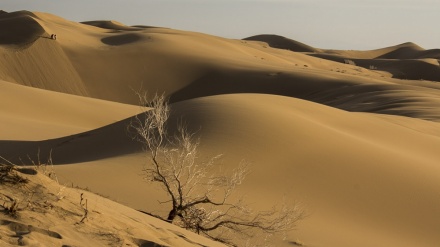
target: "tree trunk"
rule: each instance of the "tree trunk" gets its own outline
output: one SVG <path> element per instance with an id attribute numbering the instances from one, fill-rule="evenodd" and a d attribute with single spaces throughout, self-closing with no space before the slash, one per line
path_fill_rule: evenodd
<path id="1" fill-rule="evenodd" d="M 173 208 L 169 213 L 168 218 L 167 216 L 167 221 L 171 223 L 173 222 L 173 221 L 177 215 L 177 209 Z"/>

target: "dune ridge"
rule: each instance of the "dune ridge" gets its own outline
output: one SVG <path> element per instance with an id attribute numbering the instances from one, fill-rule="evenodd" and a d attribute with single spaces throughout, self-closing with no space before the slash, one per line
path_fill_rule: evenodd
<path id="1" fill-rule="evenodd" d="M 390 59 L 410 59 L 431 58 L 440 59 L 440 49 L 436 49 L 426 50 L 419 46 L 411 42 L 407 42 L 397 46 L 393 47 L 392 51 L 390 51 L 382 55 L 377 57 L 377 58 Z"/>
<path id="2" fill-rule="evenodd" d="M 261 41 L 265 42 L 270 46 L 274 48 L 285 49 L 297 52 L 322 52 L 322 50 L 315 48 L 305 44 L 282 36 L 276 35 L 271 35 L 268 34 L 264 35 L 257 35 L 242 39 L 244 40 L 248 40 Z"/>
<path id="3" fill-rule="evenodd" d="M 90 21 L 80 22 L 83 24 L 94 26 L 107 29 L 116 30 L 134 31 L 141 30 L 140 28 L 134 27 L 130 27 L 123 24 L 119 22 L 111 20 L 109 21 L 102 20 L 100 21 Z"/>
<path id="4" fill-rule="evenodd" d="M 230 170 L 244 158 L 252 163 L 252 172 L 240 189 L 256 209 L 263 209 L 284 196 L 290 201 L 299 201 L 310 213 L 287 238 L 276 242 L 276 246 L 286 247 L 298 245 L 320 247 L 368 247 L 373 246 L 432 247 L 439 243 L 440 201 L 439 197 L 440 95 L 438 49 L 426 50 L 411 42 L 369 51 L 347 51 L 316 48 L 278 35 L 257 35 L 239 41 L 199 33 L 147 26 L 129 26 L 113 21 L 72 22 L 47 13 L 22 11 L 12 13 L 0 13 L 0 34 L 5 43 L 0 43 L 0 102 L 0 155 L 16 164 L 31 165 L 32 161 L 53 159 L 53 168 L 62 186 L 86 187 L 132 208 L 128 208 L 86 192 L 93 208 L 90 221 L 75 229 L 71 214 L 66 223 L 50 227 L 49 223 L 62 221 L 53 215 L 46 219 L 31 211 L 22 211 L 27 216 L 36 217 L 40 224 L 23 219 L 18 221 L 0 214 L 0 232 L 25 236 L 11 231 L 11 225 L 22 227 L 32 225 L 27 244 L 50 244 L 83 245 L 80 236 L 98 246 L 105 246 L 115 240 L 135 246 L 222 246 L 175 227 L 148 217 L 131 209 L 167 214 L 166 205 L 157 202 L 167 200 L 158 188 L 145 183 L 141 172 L 148 159 L 140 144 L 134 141 L 127 128 L 133 117 L 147 109 L 139 107 L 135 92 L 141 90 L 163 93 L 170 97 L 171 110 L 170 131 L 178 120 L 184 120 L 202 141 L 200 159 L 224 153 L 221 165 Z M 79 214 L 81 210 L 76 205 L 81 191 L 66 188 L 66 200 L 51 201 L 54 205 Z M 41 183 L 49 189 L 43 195 L 57 194 L 61 187 L 39 174 L 27 174 L 32 183 Z M 8 31 L 28 24 L 29 33 Z M 18 193 L 4 186 L 7 195 Z M 46 39 L 53 33 L 57 34 L 58 40 Z M 95 240 L 99 231 L 106 233 Z"/>

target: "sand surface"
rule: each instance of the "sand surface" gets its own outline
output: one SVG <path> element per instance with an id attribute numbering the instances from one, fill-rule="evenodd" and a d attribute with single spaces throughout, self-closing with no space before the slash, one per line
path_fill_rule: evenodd
<path id="1" fill-rule="evenodd" d="M 41 175 L 28 175 L 32 183 L 44 185 L 47 194 L 65 187 L 81 187 L 106 196 L 124 206 L 84 191 L 95 212 L 85 224 L 76 225 L 82 208 L 75 204 L 81 191 L 67 188 L 66 200 L 53 198 L 52 204 L 74 213 L 65 215 L 46 218 L 34 212 L 24 210 L 22 219 L 17 221 L 0 214 L 0 233 L 12 236 L 11 224 L 32 225 L 37 229 L 26 238 L 27 244 L 84 246 L 101 234 L 94 244 L 104 246 L 114 239 L 133 246 L 151 246 L 155 243 L 170 246 L 218 246 L 214 243 L 135 211 L 134 209 L 166 214 L 166 207 L 157 202 L 163 198 L 163 192 L 143 180 L 141 170 L 148 160 L 140 145 L 126 132 L 132 117 L 141 112 L 134 91 L 145 90 L 162 93 L 170 97 L 172 111 L 171 124 L 183 118 L 201 139 L 201 158 L 223 153 L 222 165 L 226 168 L 233 168 L 244 158 L 252 163 L 252 172 L 240 189 L 256 208 L 264 209 L 284 196 L 290 201 L 300 203 L 309 214 L 286 239 L 276 242 L 276 246 L 295 246 L 295 242 L 312 247 L 335 247 L 406 246 L 435 247 L 440 241 L 440 50 L 426 50 L 411 42 L 370 51 L 351 51 L 320 49 L 277 35 L 258 35 L 241 40 L 234 40 L 198 33 L 146 26 L 130 27 L 116 21 L 91 21 L 76 23 L 50 14 L 23 11 L 0 14 L 0 155 L 17 164 L 39 159 L 46 160 L 51 152 L 59 185 Z M 2 238 L 1 242 L 18 244 L 17 237 Z M 20 193 L 8 187 L 2 187 L 2 194 Z M 57 41 L 49 38 L 52 33 L 57 34 Z"/>
<path id="2" fill-rule="evenodd" d="M 16 215 L 2 215 L 0 219 L 0 246 L 6 246 L 180 246 L 184 247 L 197 246 L 216 246 L 220 247 L 224 245 L 208 240 L 194 233 L 185 231 L 174 225 L 165 222 L 108 199 L 84 190 L 66 187 L 47 177 L 50 167 L 41 167 L 36 169 L 18 169 L 12 172 L 24 179 L 28 179 L 26 183 L 21 184 L 1 183 L 1 189 L 0 198 L 8 207 L 14 200 L 18 201 L 18 211 Z"/>

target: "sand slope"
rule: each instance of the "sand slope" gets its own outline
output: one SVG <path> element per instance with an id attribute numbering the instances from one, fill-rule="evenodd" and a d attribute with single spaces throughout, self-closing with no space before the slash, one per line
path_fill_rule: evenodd
<path id="1" fill-rule="evenodd" d="M 300 201 L 310 214 L 285 241 L 276 242 L 277 246 L 295 246 L 294 242 L 303 242 L 304 246 L 327 247 L 413 246 L 432 247 L 439 243 L 440 194 L 440 152 L 440 79 L 437 50 L 426 50 L 412 43 L 368 51 L 345 51 L 320 49 L 275 35 L 263 35 L 241 40 L 233 40 L 197 33 L 144 26 L 129 27 L 114 21 L 71 22 L 50 14 L 22 12 L 0 14 L 0 29 L 5 41 L 0 46 L 0 104 L 0 155 L 16 163 L 47 159 L 51 151 L 57 175 L 62 185 L 87 187 L 133 208 L 166 215 L 167 207 L 156 202 L 164 197 L 161 191 L 143 181 L 141 170 L 148 160 L 139 144 L 133 141 L 127 129 L 132 117 L 140 112 L 133 89 L 167 93 L 172 103 L 171 127 L 178 119 L 184 119 L 202 140 L 201 158 L 224 153 L 222 165 L 229 168 L 244 158 L 252 162 L 252 173 L 241 189 L 256 208 L 264 208 L 286 195 L 289 201 Z M 96 245 L 105 245 L 113 238 L 133 245 L 151 246 L 155 243 L 173 246 L 192 246 L 185 239 L 200 243 L 198 238 L 183 238 L 164 224 L 154 229 L 156 222 L 110 201 L 87 194 L 96 204 L 96 217 L 83 228 L 75 228 L 72 221 L 60 228 L 46 229 L 46 221 L 28 238 L 44 244 L 59 243 L 82 245 L 77 236 L 86 236 L 87 241 L 96 238 L 96 231 L 106 232 Z M 146 230 L 123 231 L 122 235 L 114 234 L 119 228 L 108 233 L 111 225 L 121 226 L 125 224 Z M 1 221 L 0 231 L 10 233 L 11 219 Z M 18 29 L 24 24 L 33 32 L 17 33 L 10 31 L 12 26 Z M 76 212 L 77 208 L 61 200 L 64 208 Z M 52 33 L 59 35 L 57 41 L 44 38 Z M 128 214 L 139 222 L 126 221 Z M 37 224 L 21 220 L 19 225 Z M 70 191 L 77 199 L 79 191 Z M 52 184 L 39 177 L 42 184 Z M 175 242 L 166 242 L 162 236 Z M 50 218 L 54 223 L 61 219 Z M 63 235 L 62 240 L 53 236 Z"/>
<path id="2" fill-rule="evenodd" d="M 128 105 L 65 94 L 33 88 L 23 86 L 3 81 L 0 81 L 0 124 L 2 131 L 0 134 L 0 140 L 42 140 L 69 135 L 76 134 L 116 122 L 138 113 L 141 110 L 139 106 Z"/>
<path id="3" fill-rule="evenodd" d="M 14 199 L 19 201 L 18 212 L 13 216 L 2 213 L 0 217 L 0 246 L 7 246 L 183 246 L 187 247 L 194 246 L 225 246 L 203 238 L 193 233 L 185 231 L 177 227 L 92 193 L 78 189 L 67 188 L 46 177 L 42 172 L 42 167 L 37 175 L 33 169 L 20 169 L 14 173 L 29 180 L 26 184 L 18 185 L 1 183 L 0 200 L 3 205 L 9 205 Z M 85 214 L 84 207 L 88 210 L 86 219 L 81 222 Z M 87 199 L 87 208 L 85 205 Z"/>
<path id="4" fill-rule="evenodd" d="M 386 246 L 434 246 L 438 240 L 436 220 L 438 216 L 438 168 L 439 125 L 423 121 L 402 126 L 388 121 L 374 115 L 344 112 L 303 101 L 273 96 L 255 95 L 232 95 L 201 99 L 182 106 L 182 114 L 189 115 L 203 126 L 202 133 L 207 146 L 227 155 L 234 155 L 236 160 L 242 157 L 252 160 L 256 170 L 252 175 L 249 187 L 253 190 L 260 203 L 264 203 L 278 195 L 285 193 L 305 203 L 312 212 L 311 218 L 303 223 L 309 227 L 300 224 L 299 233 L 292 234 L 311 246 L 328 246 L 330 242 L 335 246 L 370 246 L 380 243 Z M 316 238 L 316 229 L 325 229 L 326 237 Z M 334 237 L 343 235 L 355 236 L 350 241 Z M 391 118 L 397 122 L 406 122 L 399 118 Z M 261 191 L 267 191 L 266 195 L 260 195 Z"/>

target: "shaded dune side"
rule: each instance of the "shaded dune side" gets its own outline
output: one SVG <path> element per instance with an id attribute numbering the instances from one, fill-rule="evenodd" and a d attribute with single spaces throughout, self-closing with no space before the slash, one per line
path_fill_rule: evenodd
<path id="1" fill-rule="evenodd" d="M 101 41 L 105 44 L 115 46 L 123 45 L 137 42 L 141 41 L 144 37 L 141 35 L 134 33 L 126 33 L 128 34 L 123 34 L 112 36 L 106 37 L 101 39 Z"/>
<path id="2" fill-rule="evenodd" d="M 9 13 L 4 12 L 4 13 L 0 15 L 0 45 L 22 45 L 29 44 L 35 41 L 45 33 L 44 29 L 34 18 L 36 17 L 30 12 L 23 11 L 19 12 Z"/>
<path id="3" fill-rule="evenodd" d="M 366 112 L 404 116 L 433 121 L 440 122 L 440 112 L 437 110 L 440 105 L 440 90 L 433 91 L 413 86 L 377 85 L 356 85 L 347 87 L 324 90 L 313 95 L 311 98 L 317 99 L 316 102 L 322 102 L 327 105 L 333 106 L 337 108 L 355 112 Z"/>
<path id="4" fill-rule="evenodd" d="M 410 60 L 381 60 L 377 59 L 372 61 L 359 61 L 359 65 L 363 67 L 368 68 L 370 64 L 376 67 L 375 69 L 380 70 L 386 71 L 392 74 L 394 78 L 397 78 L 405 80 L 428 80 L 433 81 L 440 82 L 440 66 L 434 61 L 426 59 Z"/>
<path id="5" fill-rule="evenodd" d="M 97 129 L 64 137 L 40 141 L 10 141 L 4 140 L 0 141 L 1 156 L 9 160 L 18 164 L 25 163 L 31 165 L 30 160 L 48 160 L 50 154 L 52 151 L 52 157 L 56 164 L 67 164 L 78 163 L 103 159 L 141 152 L 143 148 L 139 143 L 132 139 L 126 130 L 132 119 L 127 119 Z"/>
<path id="6" fill-rule="evenodd" d="M 263 34 L 261 35 L 257 35 L 245 38 L 242 40 L 246 40 L 259 41 L 266 42 L 270 47 L 289 50 L 297 52 L 321 52 L 321 50 L 302 43 L 282 36 L 276 35 L 267 34 Z"/>

